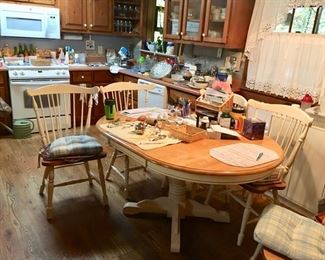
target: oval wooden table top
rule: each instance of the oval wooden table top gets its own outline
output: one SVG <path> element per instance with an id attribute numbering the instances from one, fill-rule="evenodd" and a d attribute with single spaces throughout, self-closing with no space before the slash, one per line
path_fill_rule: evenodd
<path id="1" fill-rule="evenodd" d="M 190 143 L 180 143 L 166 146 L 150 150 L 143 150 L 136 145 L 128 142 L 117 137 L 103 129 L 101 125 L 109 122 L 104 117 L 97 121 L 96 126 L 102 134 L 138 155 L 153 163 L 164 167 L 173 170 L 184 172 L 188 174 L 201 175 L 202 178 L 205 175 L 212 177 L 215 176 L 225 176 L 240 177 L 252 175 L 246 182 L 254 179 L 253 174 L 257 177 L 260 173 L 264 173 L 273 170 L 280 165 L 284 158 L 283 150 L 276 142 L 269 137 L 265 136 L 264 140 L 256 140 L 252 141 L 242 136 L 237 140 L 213 139 L 203 139 Z M 239 142 L 250 143 L 263 146 L 276 152 L 279 156 L 279 158 L 273 161 L 252 167 L 239 167 L 226 164 L 214 158 L 209 155 L 209 150 L 214 148 Z M 259 176 L 259 179 L 266 176 Z"/>

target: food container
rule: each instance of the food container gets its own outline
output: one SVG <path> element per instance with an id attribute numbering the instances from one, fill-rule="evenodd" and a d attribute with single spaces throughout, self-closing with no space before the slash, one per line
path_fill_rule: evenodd
<path id="1" fill-rule="evenodd" d="M 313 101 L 312 97 L 308 94 L 305 94 L 305 95 L 301 101 L 301 109 L 305 110 L 306 109 L 312 106 L 313 102 Z"/>

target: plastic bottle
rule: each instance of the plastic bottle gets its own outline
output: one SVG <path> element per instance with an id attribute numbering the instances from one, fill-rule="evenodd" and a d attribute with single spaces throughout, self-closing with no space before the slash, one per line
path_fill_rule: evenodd
<path id="1" fill-rule="evenodd" d="M 230 128 L 231 124 L 231 120 L 230 111 L 228 110 L 224 110 L 220 116 L 219 122 L 220 126 L 228 128 Z"/>
<path id="2" fill-rule="evenodd" d="M 65 53 L 64 64 L 68 65 L 69 63 L 69 52 L 67 52 Z"/>
<path id="3" fill-rule="evenodd" d="M 62 48 L 60 48 L 59 58 L 59 62 L 62 63 L 66 62 L 65 61 L 65 58 L 64 53 Z"/>

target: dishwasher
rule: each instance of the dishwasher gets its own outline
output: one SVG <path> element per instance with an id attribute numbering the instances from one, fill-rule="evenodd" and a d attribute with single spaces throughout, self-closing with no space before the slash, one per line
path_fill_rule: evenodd
<path id="1" fill-rule="evenodd" d="M 151 82 L 146 80 L 140 79 L 138 79 L 138 84 L 154 84 L 155 87 L 146 94 L 145 91 L 139 91 L 138 94 L 138 106 L 139 108 L 148 107 L 156 107 L 166 109 L 167 107 L 167 99 L 168 101 L 167 93 L 167 89 L 165 86 L 154 83 Z"/>

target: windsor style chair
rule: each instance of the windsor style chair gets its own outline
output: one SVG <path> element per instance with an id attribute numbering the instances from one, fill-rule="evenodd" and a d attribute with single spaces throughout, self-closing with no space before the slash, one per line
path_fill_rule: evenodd
<path id="1" fill-rule="evenodd" d="M 65 84 L 53 84 L 34 89 L 26 90 L 31 97 L 37 120 L 37 124 L 42 143 L 41 149 L 39 153 L 39 158 L 42 164 L 45 168 L 41 186 L 39 191 L 42 195 L 47 184 L 47 203 L 46 210 L 48 219 L 53 218 L 53 194 L 54 188 L 88 181 L 91 186 L 94 180 L 100 185 L 103 196 L 104 206 L 108 205 L 103 168 L 101 159 L 107 157 L 100 143 L 93 137 L 86 135 L 90 125 L 93 97 L 98 91 L 98 87 L 89 88 Z M 55 172 L 60 168 L 81 165 L 85 166 L 86 177 L 59 183 L 54 183 Z M 90 169 L 89 161 L 97 161 L 98 177 L 95 176 Z"/>

